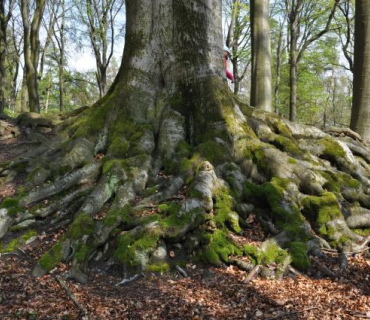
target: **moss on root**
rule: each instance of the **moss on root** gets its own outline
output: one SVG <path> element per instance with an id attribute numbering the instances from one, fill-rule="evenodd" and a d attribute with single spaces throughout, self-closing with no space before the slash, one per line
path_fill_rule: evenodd
<path id="1" fill-rule="evenodd" d="M 316 222 L 319 227 L 335 219 L 343 217 L 336 197 L 333 193 L 329 192 L 324 192 L 320 197 L 314 196 L 310 196 L 303 199 L 302 203 L 303 207 L 303 211 L 308 218 Z"/>
<path id="2" fill-rule="evenodd" d="M 95 230 L 95 223 L 93 219 L 86 214 L 82 213 L 76 218 L 68 230 L 66 236 L 68 238 L 74 239 L 76 240 L 81 238 L 85 235 L 91 235 Z"/>
<path id="3" fill-rule="evenodd" d="M 238 214 L 234 210 L 234 199 L 229 188 L 224 186 L 219 188 L 219 189 L 215 191 L 215 200 L 214 209 L 215 213 L 213 219 L 216 224 L 217 228 L 222 228 L 227 227 L 236 233 L 240 233 L 241 229 L 239 223 Z"/>
<path id="4" fill-rule="evenodd" d="M 294 266 L 300 270 L 307 271 L 310 266 L 310 261 L 307 254 L 308 253 L 308 249 L 306 244 L 302 242 L 291 242 L 288 247 L 290 255 L 292 256 L 292 262 L 293 266 Z"/>
<path id="5" fill-rule="evenodd" d="M 291 155 L 297 157 L 301 156 L 302 158 L 304 154 L 301 150 L 300 150 L 296 143 L 293 139 L 278 135 L 275 138 L 272 142 L 272 144 L 276 146 L 278 149 Z"/>
<path id="6" fill-rule="evenodd" d="M 8 198 L 3 201 L 0 206 L 0 209 L 7 209 L 7 211 L 9 216 L 15 216 L 24 209 L 24 207 L 20 205 L 20 198 L 15 197 L 13 198 Z"/>
<path id="7" fill-rule="evenodd" d="M 146 265 L 146 261 L 142 261 L 148 253 L 155 250 L 160 239 L 161 235 L 161 230 L 158 228 L 152 228 L 152 229 L 141 232 L 134 237 L 130 233 L 126 233 L 122 234 L 119 238 L 117 247 L 115 251 L 114 255 L 117 260 L 125 265 L 130 268 L 133 268 Z"/>
<path id="8" fill-rule="evenodd" d="M 229 262 L 229 255 L 241 255 L 242 251 L 237 246 L 230 238 L 227 231 L 218 229 L 211 233 L 205 232 L 202 236 L 202 242 L 205 246 L 198 253 L 198 258 L 204 261 L 216 266 L 220 266 L 224 261 L 225 263 Z"/>
<path id="9" fill-rule="evenodd" d="M 322 186 L 328 191 L 336 193 L 340 193 L 343 188 L 356 189 L 360 189 L 361 185 L 360 181 L 354 179 L 349 175 L 345 173 L 339 172 L 333 172 L 327 171 L 329 172 L 322 172 L 321 175 L 328 181 Z"/>
<path id="10" fill-rule="evenodd" d="M 38 262 L 41 267 L 47 272 L 53 269 L 54 268 L 61 262 L 63 254 L 63 250 L 62 243 L 58 242 L 47 252 L 40 258 L 39 262 Z"/>
<path id="11" fill-rule="evenodd" d="M 323 149 L 322 157 L 335 162 L 337 161 L 337 158 L 344 157 L 346 154 L 341 145 L 332 138 L 324 138 L 320 140 L 319 139 L 318 143 L 323 146 L 324 150 Z"/>
<path id="12" fill-rule="evenodd" d="M 34 230 L 30 230 L 20 236 L 12 240 L 11 241 L 8 245 L 4 246 L 0 243 L 0 253 L 9 252 L 13 252 L 18 248 L 25 244 L 28 240 L 37 235 L 37 232 Z"/>

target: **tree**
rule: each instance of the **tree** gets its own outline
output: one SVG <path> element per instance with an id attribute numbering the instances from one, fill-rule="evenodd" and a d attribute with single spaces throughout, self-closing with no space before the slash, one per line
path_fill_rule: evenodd
<path id="1" fill-rule="evenodd" d="M 24 50 L 25 68 L 29 100 L 30 112 L 40 112 L 40 107 L 38 87 L 38 70 L 40 47 L 39 33 L 42 19 L 43 12 L 45 7 L 45 0 L 35 0 L 35 9 L 32 16 L 30 25 L 30 0 L 21 0 L 21 11 L 24 33 Z"/>
<path id="2" fill-rule="evenodd" d="M 79 21 L 85 26 L 95 58 L 97 70 L 96 77 L 101 97 L 106 93 L 107 87 L 107 71 L 114 52 L 114 46 L 117 36 L 115 33 L 115 29 L 116 19 L 121 9 L 124 4 L 124 0 L 86 0 L 82 1 L 78 0 L 75 3 L 78 13 Z"/>
<path id="3" fill-rule="evenodd" d="M 65 110 L 64 95 L 64 79 L 65 57 L 65 14 L 66 16 L 65 0 L 60 0 L 61 11 L 61 15 L 60 20 L 57 20 L 53 28 L 54 37 L 60 54 L 55 56 L 59 71 L 58 77 L 59 79 L 59 108 L 61 112 Z"/>
<path id="4" fill-rule="evenodd" d="M 11 0 L 7 1 L 3 0 L 0 3 L 0 114 L 4 113 L 5 105 L 5 84 L 6 80 L 5 69 L 5 65 L 7 46 L 7 33 L 8 23 L 11 17 L 15 1 L 16 0 Z M 8 4 L 7 11 L 6 8 L 6 4 Z"/>
<path id="5" fill-rule="evenodd" d="M 249 1 L 234 0 L 224 9 L 231 9 L 231 18 L 226 39 L 226 45 L 231 48 L 232 52 L 231 62 L 233 66 L 234 86 L 234 94 L 238 95 L 241 88 L 241 84 L 245 77 L 250 66 L 250 26 L 249 11 L 250 13 Z"/>
<path id="6" fill-rule="evenodd" d="M 270 38 L 269 15 L 269 0 L 251 0 L 252 50 L 252 73 L 251 96 L 251 105 L 265 111 L 272 112 L 272 98 L 271 57 Z"/>
<path id="7" fill-rule="evenodd" d="M 370 44 L 369 40 L 370 34 L 370 2 L 363 0 L 356 0 L 355 15 L 355 37 L 354 60 L 354 80 L 353 103 L 351 117 L 351 128 L 362 136 L 365 140 L 370 141 Z"/>
<path id="8" fill-rule="evenodd" d="M 85 271 L 91 258 L 104 256 L 108 260 L 140 273 L 144 270 L 163 272 L 170 268 L 169 250 L 181 250 L 183 254 L 218 266 L 224 263 L 239 263 L 230 256 L 247 255 L 251 261 L 267 266 L 276 261 L 278 276 L 290 261 L 302 271 L 310 267 L 309 253 L 320 255 L 321 246 L 350 250 L 363 250 L 367 239 L 350 230 L 370 224 L 366 214 L 347 215 L 350 210 L 364 213 L 370 206 L 368 169 L 359 158 L 368 159 L 370 153 L 354 140 L 338 141 L 315 128 L 294 124 L 275 115 L 245 105 L 232 96 L 225 81 L 223 64 L 220 55 L 222 48 L 221 9 L 219 0 L 161 0 L 154 5 L 151 0 L 127 0 L 127 29 L 124 53 L 120 70 L 107 95 L 90 107 L 74 111 L 55 128 L 56 136 L 48 143 L 33 149 L 15 162 L 0 166 L 1 174 L 30 171 L 23 191 L 1 203 L 0 238 L 7 234 L 6 241 L 19 236 L 19 222 L 45 219 L 51 223 L 72 222 L 65 234 L 48 252 L 44 253 L 33 271 L 33 276 L 40 276 L 51 270 L 61 261 L 71 262 L 70 277 L 86 282 Z M 274 238 L 265 242 L 260 248 L 240 245 L 236 240 L 252 211 L 257 213 Z M 354 148 L 359 159 L 350 153 Z M 345 210 L 341 204 L 344 198 L 346 202 Z"/>
<path id="9" fill-rule="evenodd" d="M 310 0 L 285 0 L 286 8 L 288 13 L 289 29 L 290 74 L 290 99 L 289 103 L 290 107 L 290 114 L 289 118 L 292 122 L 296 120 L 297 108 L 297 85 L 298 65 L 308 47 L 327 33 L 330 29 L 331 22 L 334 17 L 335 12 L 339 4 L 339 0 L 335 0 L 324 12 L 329 12 L 328 16 L 323 18 L 323 5 L 321 2 Z"/>

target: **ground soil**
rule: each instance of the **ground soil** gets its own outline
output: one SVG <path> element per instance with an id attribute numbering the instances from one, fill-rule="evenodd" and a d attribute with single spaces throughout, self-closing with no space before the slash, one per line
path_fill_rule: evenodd
<path id="1" fill-rule="evenodd" d="M 174 272 L 162 276 L 149 274 L 125 286 L 116 286 L 122 279 L 122 275 L 116 270 L 101 271 L 97 266 L 89 270 L 89 282 L 85 285 L 65 279 L 67 286 L 81 306 L 88 310 L 88 319 L 324 319 L 370 319 L 370 259 L 366 258 L 366 252 L 349 257 L 349 266 L 346 272 L 340 274 L 337 264 L 337 257 L 335 253 L 328 254 L 323 262 L 338 274 L 337 279 L 328 279 L 316 273 L 287 277 L 282 280 L 263 279 L 258 278 L 248 283 L 244 283 L 248 273 L 233 266 L 226 266 L 219 268 L 209 268 L 191 262 L 184 268 L 190 277 L 185 278 Z M 57 280 L 56 275 L 65 276 L 68 266 L 61 264 L 49 274 L 39 278 L 33 278 L 30 273 L 38 258 L 52 246 L 65 232 L 64 226 L 57 229 L 46 229 L 38 235 L 36 240 L 13 253 L 0 255 L 0 319 L 84 319 L 83 314 Z M 14 158 L 26 151 L 30 146 L 22 135 L 21 137 L 0 142 L 0 161 L 6 161 Z M 245 236 L 235 241 L 255 243 L 262 242 L 265 235 L 256 219 L 251 215 L 251 229 L 245 230 Z M 0 200 L 13 194 L 25 177 L 21 175 L 13 181 L 0 186 Z M 170 256 L 176 256 L 176 252 L 172 252 Z"/>

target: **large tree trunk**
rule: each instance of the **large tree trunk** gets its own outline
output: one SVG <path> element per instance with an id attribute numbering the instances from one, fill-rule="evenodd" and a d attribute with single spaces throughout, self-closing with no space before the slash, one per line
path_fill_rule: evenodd
<path id="1" fill-rule="evenodd" d="M 25 167 L 29 173 L 25 192 L 5 201 L 0 212 L 0 239 L 6 234 L 9 241 L 20 233 L 12 234 L 25 221 L 45 219 L 52 224 L 72 222 L 64 236 L 41 258 L 32 273 L 39 277 L 54 268 L 60 261 L 71 262 L 70 277 L 86 282 L 85 272 L 90 259 L 113 262 L 138 271 L 165 271 L 175 262 L 168 257 L 167 250 L 184 250 L 180 253 L 214 265 L 232 263 L 231 256 L 246 255 L 255 263 L 274 264 L 277 274 L 291 262 L 305 271 L 310 265 L 308 254 L 319 254 L 321 246 L 336 247 L 346 250 L 362 250 L 358 243 L 365 239 L 349 229 L 369 225 L 370 152 L 358 142 L 349 138 L 338 142 L 318 129 L 293 124 L 276 116 L 234 101 L 227 86 L 221 58 L 221 9 L 219 0 L 127 0 L 127 27 L 125 49 L 120 70 L 106 96 L 91 107 L 70 113 L 70 118 L 56 127 L 57 136 L 51 143 L 35 148 L 12 164 L 0 168 L 0 172 L 12 173 Z M 254 211 L 269 231 L 276 235 L 259 248 L 239 245 L 235 238 L 242 237 L 241 226 L 248 227 L 246 219 Z M 351 210 L 356 214 L 347 219 Z"/>
<path id="2" fill-rule="evenodd" d="M 351 118 L 351 129 L 359 133 L 365 140 L 370 141 L 370 40 L 370 2 L 365 0 L 356 0 L 355 32 L 354 72 L 354 81 L 353 102 Z"/>
<path id="3" fill-rule="evenodd" d="M 265 111 L 272 112 L 272 111 L 271 64 L 270 33 L 269 20 L 269 0 L 252 0 L 251 3 L 252 47 L 252 73 L 251 96 L 251 105 Z"/>

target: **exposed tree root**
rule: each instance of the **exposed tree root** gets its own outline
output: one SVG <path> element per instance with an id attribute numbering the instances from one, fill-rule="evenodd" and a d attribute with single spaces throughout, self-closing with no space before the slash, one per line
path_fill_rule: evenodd
<path id="1" fill-rule="evenodd" d="M 48 272 L 62 261 L 70 264 L 69 277 L 82 282 L 88 281 L 86 272 L 90 261 L 113 261 L 139 274 L 145 271 L 162 273 L 173 267 L 186 277 L 186 273 L 169 253 L 217 265 L 232 263 L 254 276 L 259 272 L 268 276 L 281 277 L 289 271 L 290 264 L 305 272 L 310 266 L 309 255 L 313 255 L 316 267 L 331 277 L 337 276 L 318 262 L 324 248 L 352 252 L 363 251 L 370 241 L 364 236 L 370 227 L 370 150 L 351 134 L 337 139 L 315 128 L 291 123 L 278 117 L 238 104 L 221 107 L 223 122 L 208 127 L 204 139 L 190 143 L 186 131 L 185 116 L 167 106 L 159 111 L 153 126 L 131 118 L 123 112 L 115 110 L 111 102 L 101 104 L 72 115 L 73 119 L 57 125 L 58 135 L 49 146 L 43 145 L 0 169 L 3 175 L 13 172 L 28 172 L 29 176 L 24 189 L 20 190 L 17 196 L 2 203 L 0 213 L 0 238 L 27 229 L 24 225 L 42 221 L 54 225 L 68 219 L 72 220 L 67 232 L 40 260 L 32 273 L 38 277 Z M 242 229 L 248 227 L 246 220 L 251 213 L 255 214 L 270 238 L 259 247 L 239 244 L 232 239 L 234 235 L 242 236 Z M 263 267 L 272 264 L 276 266 L 275 271 Z M 237 258 L 245 255 L 249 263 Z M 101 215 L 103 206 L 109 208 Z"/>

